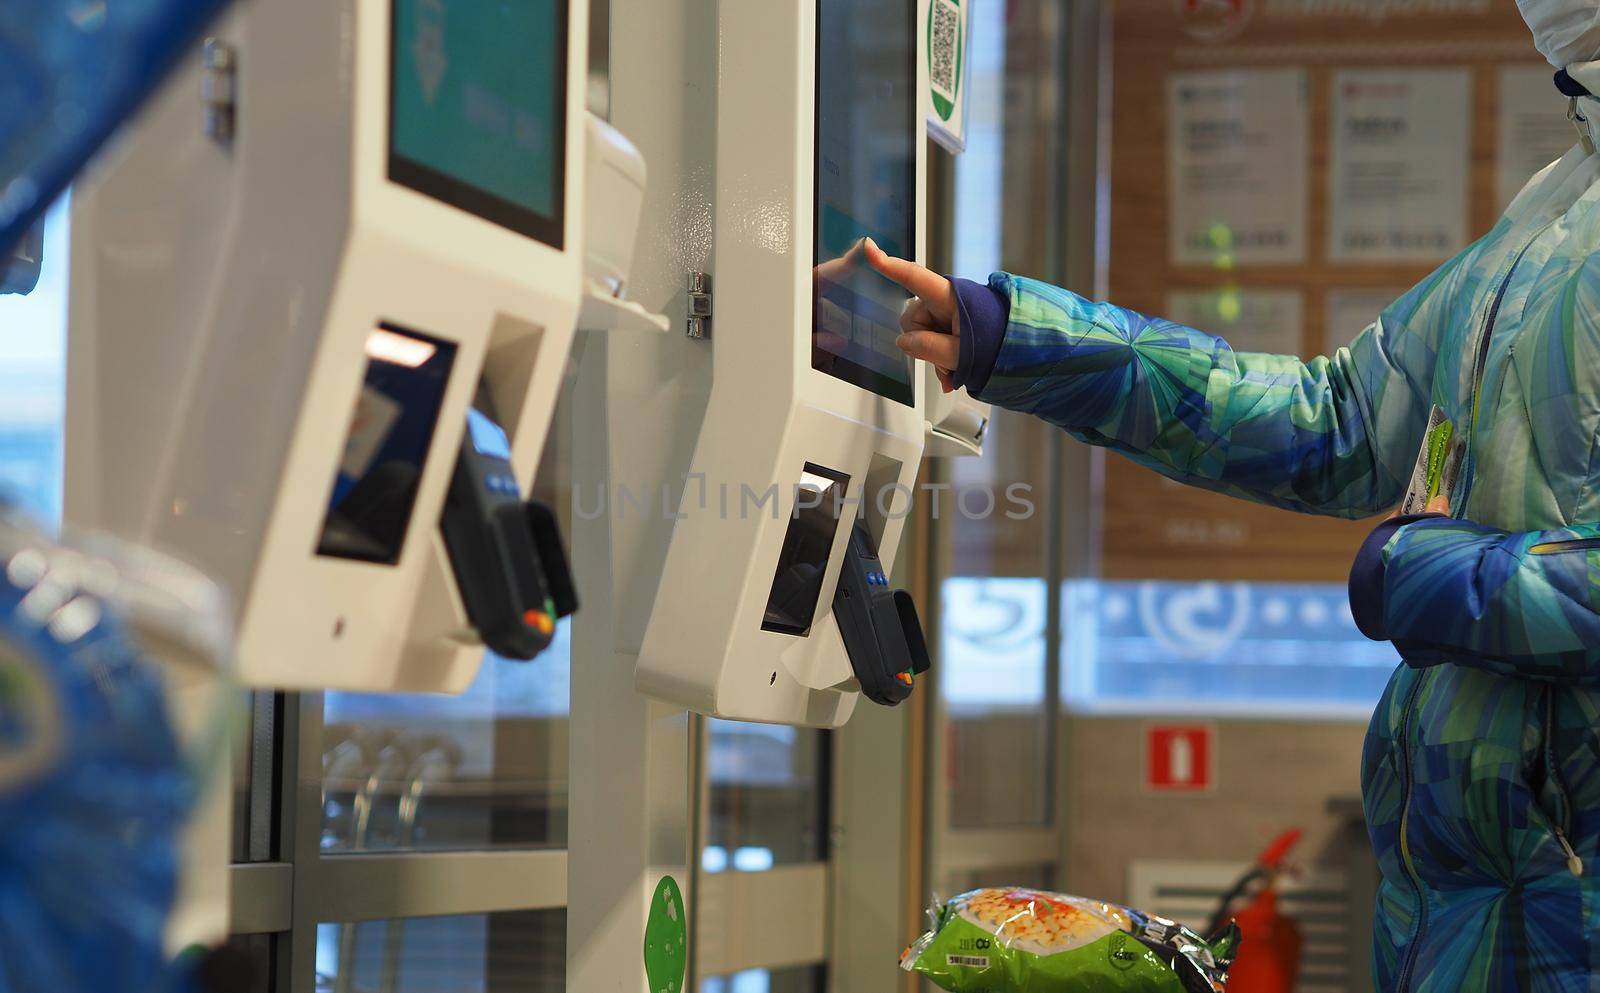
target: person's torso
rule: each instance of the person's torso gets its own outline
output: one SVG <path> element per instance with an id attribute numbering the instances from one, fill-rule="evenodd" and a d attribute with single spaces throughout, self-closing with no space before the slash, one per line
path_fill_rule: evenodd
<path id="1" fill-rule="evenodd" d="M 1529 188 L 1489 235 L 1469 252 L 1439 343 L 1431 396 L 1468 440 L 1468 456 L 1451 503 L 1455 514 L 1485 525 L 1511 531 L 1534 530 L 1600 520 L 1600 486 L 1594 485 L 1600 464 L 1600 244 L 1600 157 L 1576 150 Z"/>
<path id="2" fill-rule="evenodd" d="M 1531 926 L 1525 901 L 1538 894 L 1552 922 L 1545 954 L 1552 973 L 1588 972 L 1600 940 L 1591 924 L 1600 889 L 1600 691 L 1502 677 L 1465 664 L 1398 670 L 1371 722 L 1363 764 L 1363 786 L 1370 829 L 1388 888 L 1379 921 L 1396 948 L 1418 947 L 1407 989 L 1445 988 L 1484 963 L 1486 932 Z M 1467 438 L 1468 453 L 1452 499 L 1453 515 L 1507 531 L 1539 530 L 1600 521 L 1600 156 L 1575 151 L 1533 182 L 1488 236 L 1467 252 L 1438 345 L 1430 398 Z M 1398 984 L 1399 960 L 1379 969 Z"/>

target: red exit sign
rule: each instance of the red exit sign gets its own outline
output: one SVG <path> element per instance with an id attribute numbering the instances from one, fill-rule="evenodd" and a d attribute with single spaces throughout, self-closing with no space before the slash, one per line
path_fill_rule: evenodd
<path id="1" fill-rule="evenodd" d="M 1203 793 L 1215 788 L 1215 755 L 1216 729 L 1212 724 L 1152 724 L 1145 727 L 1143 747 L 1143 780 L 1146 791 L 1158 793 Z"/>

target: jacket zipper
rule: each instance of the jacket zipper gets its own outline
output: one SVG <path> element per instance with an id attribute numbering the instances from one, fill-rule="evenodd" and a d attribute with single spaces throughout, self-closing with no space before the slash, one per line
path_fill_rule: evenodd
<path id="1" fill-rule="evenodd" d="M 1529 550 L 1530 554 L 1539 555 L 1545 555 L 1587 550 L 1600 549 L 1600 538 L 1583 538 L 1541 543 L 1533 545 Z"/>
<path id="2" fill-rule="evenodd" d="M 1575 877 L 1584 875 L 1584 862 L 1576 853 L 1567 836 L 1564 823 L 1569 806 L 1566 790 L 1556 759 L 1553 740 L 1554 722 L 1553 710 L 1556 687 L 1547 686 L 1544 691 L 1544 741 L 1547 778 L 1554 783 L 1556 789 L 1561 798 L 1561 810 L 1551 813 L 1549 817 L 1553 834 L 1566 857 L 1567 868 Z"/>
<path id="3" fill-rule="evenodd" d="M 1476 352 L 1469 412 L 1467 465 L 1475 467 L 1474 443 L 1478 421 L 1482 382 L 1485 375 L 1489 350 L 1499 313 L 1516 270 L 1527 253 L 1541 236 L 1556 222 L 1557 218 L 1553 218 L 1539 228 L 1524 244 L 1512 260 L 1500 282 L 1494 299 L 1486 316 Z M 1470 492 L 1472 477 L 1471 473 L 1465 474 Z"/>
<path id="4" fill-rule="evenodd" d="M 1406 697 L 1400 730 L 1401 773 L 1403 784 L 1403 801 L 1399 831 L 1402 863 L 1417 898 L 1417 919 L 1397 982 L 1396 993 L 1405 993 L 1419 953 L 1421 941 L 1427 926 L 1427 899 L 1424 887 L 1411 855 L 1408 838 L 1409 813 L 1413 796 L 1414 784 L 1409 737 L 1412 712 L 1427 672 L 1422 672 Z"/>
<path id="5" fill-rule="evenodd" d="M 1403 802 L 1400 826 L 1400 846 L 1403 865 L 1417 897 L 1418 904 L 1417 919 L 1397 983 L 1397 993 L 1407 992 L 1427 926 L 1427 902 L 1425 890 L 1411 855 L 1408 836 L 1409 816 L 1414 787 L 1409 737 L 1412 712 L 1424 677 L 1419 677 L 1407 697 L 1400 730 L 1403 789 Z M 1553 220 L 1543 226 L 1524 244 L 1511 263 L 1500 283 L 1482 330 L 1475 360 L 1469 417 L 1469 450 L 1476 433 L 1481 389 L 1490 345 L 1498 315 L 1517 267 L 1539 237 L 1553 224 Z M 1553 833 L 1568 859 L 1568 869 L 1576 875 L 1582 875 L 1583 866 L 1569 842 L 1562 827 L 1552 818 Z M 1553 755 L 1549 740 L 1552 705 L 1547 695 L 1546 708 L 1546 735 L 1547 763 Z M 1552 764 L 1552 774 L 1559 776 Z"/>
<path id="6" fill-rule="evenodd" d="M 1542 234 L 1553 224 L 1554 219 L 1544 225 L 1530 237 L 1515 256 L 1500 283 L 1495 298 L 1487 315 L 1479 342 L 1475 361 L 1470 413 L 1471 423 L 1474 433 L 1478 419 L 1481 385 L 1484 377 L 1489 349 L 1497 320 L 1511 281 L 1523 258 Z"/>

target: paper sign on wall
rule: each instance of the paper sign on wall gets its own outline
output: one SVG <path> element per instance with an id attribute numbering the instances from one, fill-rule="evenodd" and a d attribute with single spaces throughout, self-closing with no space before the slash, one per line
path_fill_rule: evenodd
<path id="1" fill-rule="evenodd" d="M 1567 116 L 1568 101 L 1555 89 L 1550 68 L 1542 63 L 1537 65 L 1501 67 L 1498 77 L 1499 102 L 1496 168 L 1497 208 L 1504 210 L 1532 176 L 1563 155 L 1577 143 L 1577 135 Z"/>
<path id="2" fill-rule="evenodd" d="M 970 61 L 967 49 L 971 0 L 930 0 L 927 30 L 926 56 L 928 60 L 930 109 L 928 127 L 930 136 L 952 153 L 959 153 L 965 150 L 968 65 Z"/>
<path id="3" fill-rule="evenodd" d="M 1465 68 L 1398 70 L 1343 70 L 1334 75 L 1333 85 L 1328 256 L 1331 260 L 1352 262 L 1435 261 L 1449 257 L 1466 245 L 1470 143 L 1470 74 Z"/>
<path id="4" fill-rule="evenodd" d="M 1174 264 L 1228 268 L 1238 264 L 1290 264 L 1304 261 L 1308 179 L 1307 76 L 1302 69 L 1264 69 L 1173 73 L 1168 82 L 1168 201 L 1170 255 Z"/>
<path id="5" fill-rule="evenodd" d="M 1362 289 L 1332 289 L 1327 294 L 1322 352 L 1329 354 L 1352 343 L 1357 336 L 1382 315 L 1384 310 L 1406 292 L 1406 288 L 1384 289 Z"/>
<path id="6" fill-rule="evenodd" d="M 1166 316 L 1171 320 L 1222 338 L 1237 352 L 1260 352 L 1302 356 L 1303 341 L 1302 294 L 1297 290 L 1228 288 L 1220 290 L 1179 290 L 1168 293 Z"/>

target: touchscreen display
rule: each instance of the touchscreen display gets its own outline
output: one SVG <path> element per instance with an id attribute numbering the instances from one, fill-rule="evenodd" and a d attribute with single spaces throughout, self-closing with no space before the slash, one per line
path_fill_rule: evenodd
<path id="1" fill-rule="evenodd" d="M 566 114 L 567 0 L 392 0 L 389 176 L 393 181 L 558 248 L 562 247 Z"/>
<path id="2" fill-rule="evenodd" d="M 764 630 L 800 636 L 808 634 L 815 613 L 848 488 L 850 476 L 806 462 L 797 485 L 795 507 L 783 545 L 763 621 Z"/>
<path id="3" fill-rule="evenodd" d="M 362 388 L 351 417 L 317 549 L 317 554 L 392 565 L 399 561 L 456 352 L 456 345 L 386 324 L 370 333 L 366 346 L 367 363 Z"/>
<path id="4" fill-rule="evenodd" d="M 889 254 L 910 258 L 915 252 L 915 143 L 921 139 L 916 99 L 915 0 L 818 0 L 815 169 L 813 368 L 909 406 L 914 402 L 912 361 L 895 345 L 906 292 L 867 266 L 859 244 L 869 235 Z"/>

